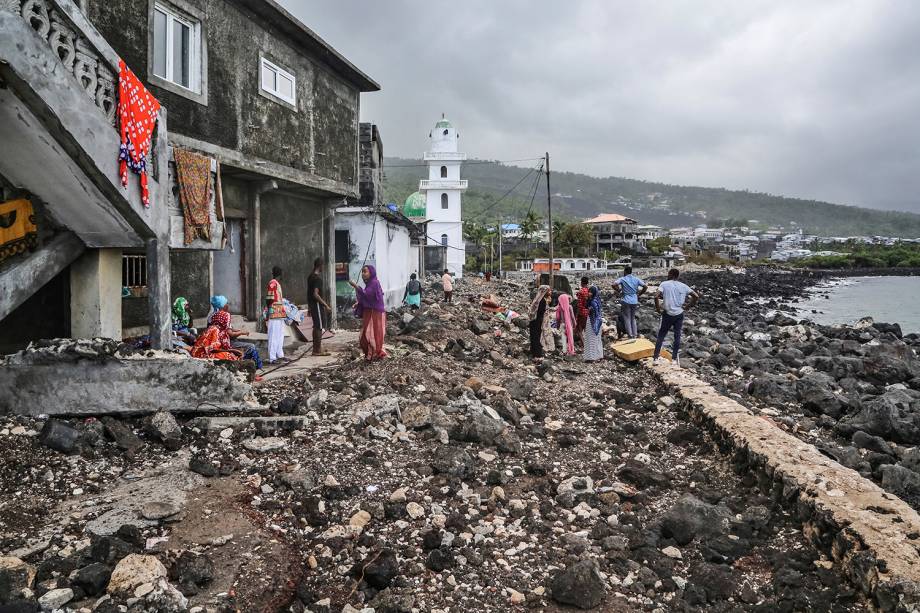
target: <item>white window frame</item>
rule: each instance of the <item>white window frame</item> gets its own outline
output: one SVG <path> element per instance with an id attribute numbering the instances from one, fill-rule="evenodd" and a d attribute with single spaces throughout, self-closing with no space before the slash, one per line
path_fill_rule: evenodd
<path id="1" fill-rule="evenodd" d="M 270 96 L 285 102 L 296 107 L 297 90 L 296 92 L 297 83 L 296 76 L 289 71 L 281 67 L 264 57 L 260 56 L 260 60 L 258 76 L 259 89 Z M 275 82 L 277 88 L 278 77 L 282 76 L 288 79 L 292 82 L 292 96 L 286 96 L 279 90 L 274 90 L 268 89 L 263 86 L 263 70 L 267 69 L 275 73 Z"/>
<path id="2" fill-rule="evenodd" d="M 156 77 L 166 81 L 174 86 L 197 94 L 201 93 L 202 72 L 201 51 L 201 25 L 200 21 L 188 18 L 166 4 L 155 2 L 154 7 L 154 13 L 159 12 L 166 16 L 166 75 L 155 74 L 155 64 L 156 46 L 155 31 L 151 28 L 151 33 L 153 52 L 151 59 L 150 72 Z M 174 21 L 189 27 L 189 85 L 185 86 L 174 79 L 174 55 Z"/>

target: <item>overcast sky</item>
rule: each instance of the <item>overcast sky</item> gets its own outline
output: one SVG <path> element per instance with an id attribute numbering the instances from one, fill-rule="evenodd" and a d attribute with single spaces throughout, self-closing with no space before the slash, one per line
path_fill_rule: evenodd
<path id="1" fill-rule="evenodd" d="M 600 0 L 281 0 L 282 4 L 382 86 L 382 91 L 362 95 L 362 119 L 379 125 L 386 155 L 417 156 L 426 150 L 429 131 L 442 112 L 459 127 L 462 148 L 472 157 L 503 160 L 538 156 L 549 149 L 553 168 L 603 176 L 620 176 L 689 185 L 722 186 L 873 207 L 920 212 L 920 0 L 674 0 L 655 2 Z"/>

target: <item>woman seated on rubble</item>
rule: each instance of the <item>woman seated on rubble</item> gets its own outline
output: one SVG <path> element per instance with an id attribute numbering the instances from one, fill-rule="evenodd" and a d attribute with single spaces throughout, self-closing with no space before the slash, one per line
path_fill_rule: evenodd
<path id="1" fill-rule="evenodd" d="M 213 310 L 208 319 L 209 325 L 205 332 L 196 341 L 192 351 L 193 357 L 233 360 L 244 359 L 254 361 L 257 369 L 261 369 L 263 365 L 259 353 L 254 344 L 236 341 L 237 337 L 247 335 L 249 332 L 232 329 L 228 300 L 223 296 L 214 296 L 211 300 Z M 262 380 L 257 375 L 256 380 Z"/>
<path id="2" fill-rule="evenodd" d="M 537 290 L 536 294 L 529 308 L 528 314 L 530 319 L 529 324 L 530 352 L 534 362 L 542 361 L 544 357 L 544 324 L 546 320 L 546 313 L 551 295 L 550 287 L 547 285 L 541 285 Z"/>
<path id="3" fill-rule="evenodd" d="M 599 289 L 595 286 L 589 287 L 589 297 L 587 302 L 588 310 L 588 319 L 584 334 L 584 346 L 583 357 L 584 361 L 589 362 L 599 361 L 603 359 L 602 328 L 603 321 L 602 316 L 602 305 L 600 300 Z"/>
<path id="4" fill-rule="evenodd" d="M 193 345 L 197 335 L 197 330 L 191 327 L 192 319 L 190 307 L 187 298 L 179 296 L 174 300 L 172 307 L 172 330 L 183 340 Z"/>
<path id="5" fill-rule="evenodd" d="M 362 268 L 361 275 L 366 287 L 362 288 L 350 279 L 349 284 L 355 289 L 357 301 L 354 310 L 356 317 L 362 318 L 362 324 L 359 343 L 366 360 L 372 361 L 389 357 L 384 348 L 384 343 L 386 328 L 386 311 L 382 287 L 378 279 L 374 266 L 368 264 Z"/>

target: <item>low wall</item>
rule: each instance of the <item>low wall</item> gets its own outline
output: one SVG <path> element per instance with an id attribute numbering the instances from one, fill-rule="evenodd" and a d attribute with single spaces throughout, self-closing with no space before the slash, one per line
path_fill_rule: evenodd
<path id="1" fill-rule="evenodd" d="M 251 410 L 259 407 L 253 399 L 246 369 L 248 362 L 234 362 L 225 367 L 217 363 L 165 352 L 146 352 L 130 355 L 118 354 L 117 344 L 109 339 L 74 340 L 56 341 L 48 346 L 28 349 L 0 360 L 0 414 L 41 415 L 73 415 L 144 414 L 164 410 L 176 413 Z"/>
<path id="2" fill-rule="evenodd" d="M 735 454 L 735 469 L 757 473 L 761 488 L 796 512 L 803 525 L 803 532 L 814 546 L 836 562 L 850 581 L 870 597 L 877 611 L 916 611 L 920 608 L 920 515 L 904 501 L 885 491 L 853 470 L 844 467 L 823 455 L 813 446 L 787 433 L 765 418 L 754 414 L 744 406 L 720 394 L 711 386 L 685 371 L 664 366 L 654 367 L 647 360 L 645 364 L 681 401 L 680 406 L 711 432 L 723 451 Z"/>

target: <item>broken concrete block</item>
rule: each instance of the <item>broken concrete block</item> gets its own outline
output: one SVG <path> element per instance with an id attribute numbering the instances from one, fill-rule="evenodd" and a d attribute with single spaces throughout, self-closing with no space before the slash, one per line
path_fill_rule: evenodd
<path id="1" fill-rule="evenodd" d="M 164 411 L 159 411 L 148 419 L 145 424 L 147 432 L 154 438 L 164 445 L 166 449 L 174 451 L 182 447 L 182 435 L 181 428 L 171 413 Z"/>
<path id="2" fill-rule="evenodd" d="M 45 424 L 39 436 L 39 441 L 45 446 L 56 451 L 67 454 L 72 454 L 78 452 L 78 446 L 81 435 L 80 431 L 66 423 L 55 419 L 49 419 Z"/>
<path id="3" fill-rule="evenodd" d="M 41 414 L 64 415 L 146 414 L 164 410 L 176 413 L 229 411 L 257 409 L 246 374 L 207 360 L 200 360 L 168 352 L 148 351 L 142 354 L 122 355 L 110 348 L 111 343 L 79 344 L 69 339 L 60 339 L 38 348 L 31 348 L 0 359 L 0 414 L 37 415 Z"/>
<path id="4" fill-rule="evenodd" d="M 653 357 L 655 344 L 644 338 L 639 338 L 615 342 L 611 347 L 615 355 L 620 358 L 631 362 L 646 358 Z M 671 355 L 669 351 L 662 349 L 660 356 L 669 360 L 671 359 Z"/>

